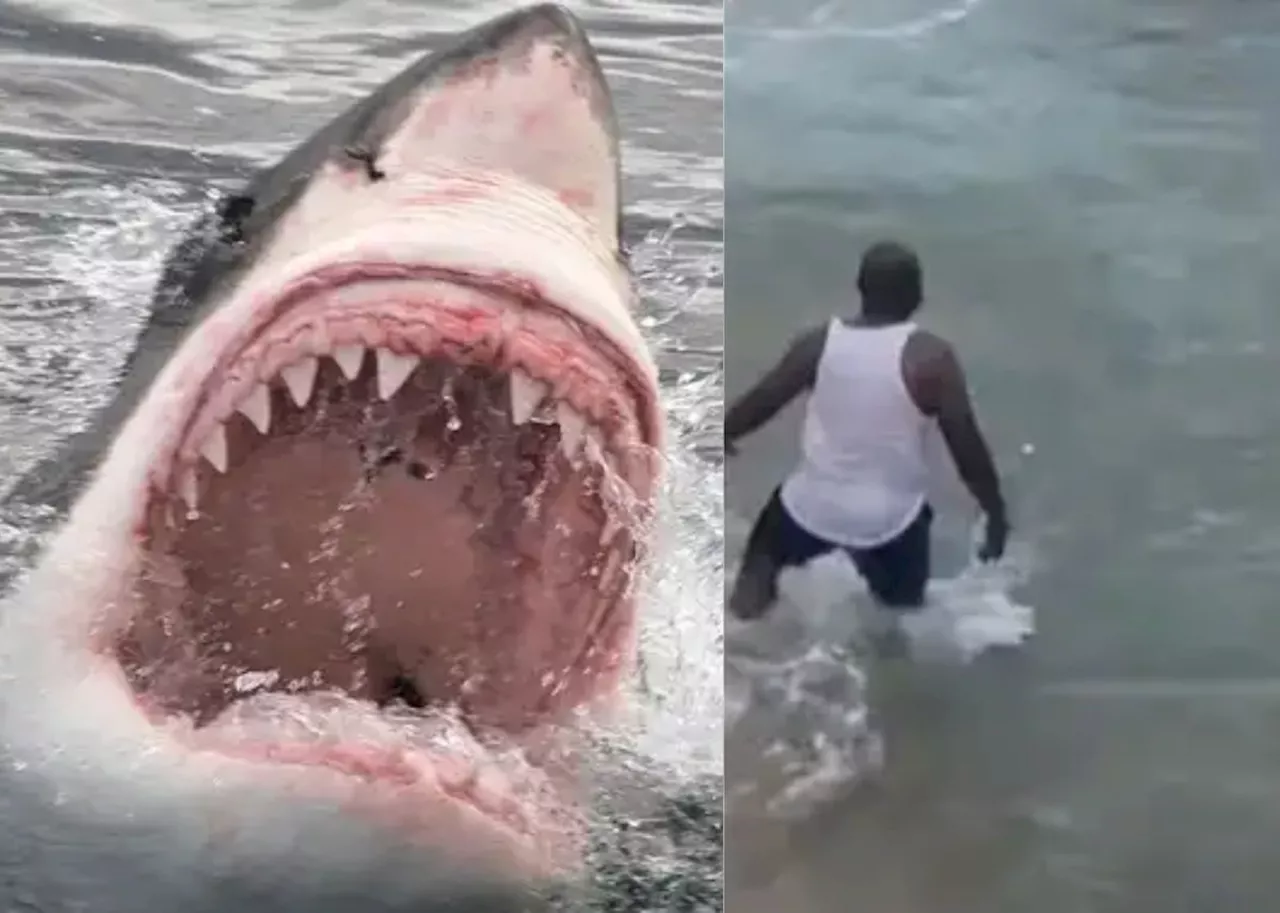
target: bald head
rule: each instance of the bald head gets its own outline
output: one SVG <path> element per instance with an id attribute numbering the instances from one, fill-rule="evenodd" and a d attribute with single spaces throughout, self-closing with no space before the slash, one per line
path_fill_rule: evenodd
<path id="1" fill-rule="evenodd" d="M 917 310 L 923 299 L 922 271 L 917 254 L 906 245 L 892 241 L 881 241 L 868 248 L 862 258 L 856 285 L 862 297 L 862 312 L 869 317 L 894 320 L 906 320 Z"/>

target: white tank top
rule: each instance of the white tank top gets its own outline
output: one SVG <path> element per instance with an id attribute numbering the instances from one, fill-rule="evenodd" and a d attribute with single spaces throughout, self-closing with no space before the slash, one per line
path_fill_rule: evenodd
<path id="1" fill-rule="evenodd" d="M 851 327 L 834 318 L 830 324 L 803 426 L 801 463 L 783 484 L 779 497 L 796 522 L 813 534 L 841 546 L 865 548 L 883 544 L 900 534 L 911 524 L 927 497 L 926 438 L 933 421 L 918 409 L 903 380 L 902 352 L 917 325 L 908 322 L 879 327 Z"/>

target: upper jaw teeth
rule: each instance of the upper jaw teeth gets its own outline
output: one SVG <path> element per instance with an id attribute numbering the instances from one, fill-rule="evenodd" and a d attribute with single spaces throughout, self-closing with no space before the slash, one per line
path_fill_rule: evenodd
<path id="1" fill-rule="evenodd" d="M 585 423 L 583 417 L 570 406 L 562 402 L 557 404 L 556 415 L 557 421 L 560 427 L 560 447 L 565 457 L 572 460 L 579 451 L 583 436 L 583 432 Z"/>
<path id="2" fill-rule="evenodd" d="M 237 406 L 237 410 L 247 418 L 261 434 L 265 435 L 269 431 L 271 423 L 271 408 L 270 393 L 265 383 L 259 383 L 254 385 L 248 396 Z"/>
<path id="3" fill-rule="evenodd" d="M 559 448 L 567 460 L 574 460 L 584 449 L 599 451 L 598 434 L 585 417 L 565 401 L 554 401 L 554 419 L 559 427 Z M 527 424 L 543 404 L 551 402 L 549 385 L 517 367 L 510 371 L 508 389 L 511 421 L 516 425 Z M 421 361 L 417 355 L 402 355 L 379 347 L 375 350 L 377 395 L 384 401 L 391 399 L 403 386 Z M 300 408 L 305 407 L 313 397 L 319 366 L 318 358 L 306 356 L 280 370 L 279 375 L 293 402 Z M 267 383 L 256 383 L 235 407 L 264 436 L 272 428 L 273 418 L 270 390 Z M 194 451 L 219 473 L 226 473 L 230 464 L 226 427 L 219 421 Z M 337 346 L 330 355 L 346 378 L 352 380 L 359 376 L 367 349 L 360 345 Z M 198 491 L 194 472 L 190 467 L 181 477 L 178 492 L 191 509 L 195 509 Z M 603 460 L 603 453 L 593 452 L 589 456 Z"/>
<path id="4" fill-rule="evenodd" d="M 532 378 L 519 367 L 511 371 L 509 383 L 511 417 L 514 424 L 521 425 L 528 421 L 546 396 L 548 391 L 547 385 Z"/>
<path id="5" fill-rule="evenodd" d="M 385 401 L 390 399 L 403 385 L 420 361 L 419 356 L 403 356 L 384 349 L 378 349 L 376 353 L 377 369 L 377 387 L 379 397 Z"/>
<path id="6" fill-rule="evenodd" d="M 282 369 L 280 374 L 294 401 L 299 408 L 305 407 L 310 400 L 318 370 L 318 359 L 309 356 Z"/>
<path id="7" fill-rule="evenodd" d="M 218 472 L 226 473 L 228 465 L 228 451 L 225 425 L 218 424 L 206 438 L 201 448 L 201 453 Z"/>
<path id="8" fill-rule="evenodd" d="M 522 425 L 528 422 L 549 395 L 548 385 L 531 377 L 528 373 L 518 367 L 511 371 L 509 379 L 510 413 L 513 424 Z M 588 421 L 571 406 L 564 402 L 557 402 L 555 412 L 556 421 L 560 428 L 560 448 L 565 457 L 571 460 L 578 454 L 584 440 Z"/>
<path id="9" fill-rule="evenodd" d="M 348 381 L 355 380 L 359 374 L 364 361 L 365 349 L 362 345 L 342 345 L 335 347 L 332 353 L 333 358 Z"/>
<path id="10" fill-rule="evenodd" d="M 513 424 L 522 425 L 528 422 L 549 395 L 549 385 L 533 378 L 520 368 L 512 369 L 509 379 L 510 413 Z M 567 459 L 573 460 L 581 450 L 588 425 L 587 420 L 569 404 L 562 401 L 555 404 L 555 420 L 560 429 L 560 449 Z"/>

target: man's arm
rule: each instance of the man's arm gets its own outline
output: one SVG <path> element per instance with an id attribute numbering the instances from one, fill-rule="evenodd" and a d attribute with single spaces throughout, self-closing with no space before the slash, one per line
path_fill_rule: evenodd
<path id="1" fill-rule="evenodd" d="M 826 324 L 806 331 L 795 338 L 778 363 L 727 411 L 725 419 L 725 437 L 726 449 L 731 451 L 736 441 L 759 428 L 773 417 L 794 398 L 813 386 L 826 335 Z"/>
<path id="2" fill-rule="evenodd" d="M 920 333 L 912 342 L 916 350 L 913 392 L 924 411 L 935 418 L 960 477 L 989 520 L 1003 525 L 1007 524 L 1006 509 L 995 464 L 976 418 L 963 369 L 952 347 L 943 340 L 931 334 Z"/>

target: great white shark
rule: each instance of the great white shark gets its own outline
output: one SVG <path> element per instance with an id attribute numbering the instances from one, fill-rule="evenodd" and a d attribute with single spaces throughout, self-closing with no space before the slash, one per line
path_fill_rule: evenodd
<path id="1" fill-rule="evenodd" d="M 396 75 L 216 206 L 177 245 L 164 264 L 149 317 L 108 407 L 15 485 L 9 497 L 66 508 L 66 517 L 0 607 L 0 708 L 6 749 L 20 769 L 54 784 L 74 812 L 97 821 L 186 821 L 222 851 L 311 850 L 358 828 L 369 854 L 429 845 L 456 864 L 545 878 L 572 873 L 582 858 L 571 724 L 611 710 L 635 655 L 635 590 L 660 479 L 663 425 L 655 366 L 634 317 L 637 298 L 622 250 L 619 133 L 610 91 L 580 23 L 559 5 L 514 10 L 461 35 Z M 300 842 L 297 815 L 310 821 Z"/>

